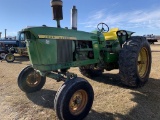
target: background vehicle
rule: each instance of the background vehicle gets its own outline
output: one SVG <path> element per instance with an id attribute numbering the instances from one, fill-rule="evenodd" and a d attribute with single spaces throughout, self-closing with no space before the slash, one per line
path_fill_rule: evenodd
<path id="1" fill-rule="evenodd" d="M 56 95 L 54 102 L 54 107 L 57 115 L 60 120 L 80 120 L 84 118 L 89 112 L 92 106 L 94 95 L 93 89 L 91 85 L 83 78 L 78 77 L 75 73 L 68 72 L 68 69 L 72 67 L 79 67 L 80 72 L 85 76 L 89 77 L 93 77 L 100 76 L 104 70 L 108 70 L 119 69 L 122 83 L 128 86 L 133 87 L 140 87 L 144 85 L 148 80 L 151 68 L 151 53 L 150 46 L 145 37 L 139 36 L 132 36 L 133 32 L 128 31 L 124 30 L 113 29 L 109 31 L 109 27 L 104 23 L 99 23 L 97 33 L 91 33 L 77 30 L 76 21 L 77 11 L 75 6 L 73 7 L 72 12 L 72 29 L 60 28 L 60 22 L 63 18 L 62 11 L 62 0 L 52 0 L 51 5 L 53 8 L 53 19 L 57 21 L 57 27 L 48 27 L 44 26 L 38 27 L 34 27 L 23 29 L 20 33 L 20 35 L 25 36 L 26 44 L 29 56 L 31 62 L 31 66 L 28 66 L 21 71 L 18 77 L 18 85 L 21 90 L 27 93 L 35 92 L 40 90 L 44 85 L 46 81 L 46 77 L 52 78 L 58 81 L 64 81 L 63 85 L 61 86 Z"/>
<path id="2" fill-rule="evenodd" d="M 5 48 L 4 44 L 0 42 L 0 59 L 4 59 L 5 56 L 8 52 Z"/>
<path id="3" fill-rule="evenodd" d="M 16 40 L 10 40 L 4 39 L 6 40 L 0 40 L 0 44 L 1 54 L 0 52 L 1 56 L 0 55 L 1 59 L 4 59 L 8 62 L 13 62 L 15 59 L 14 55 L 12 54 L 16 53 L 22 55 L 27 55 L 27 50 L 25 41 L 24 36 L 21 36 L 23 35 L 18 33 L 17 38 Z"/>
<path id="4" fill-rule="evenodd" d="M 144 35 L 145 38 L 146 36 L 146 38 L 150 44 L 154 44 L 154 42 L 158 42 L 158 38 L 154 35 L 152 34 L 148 34 L 150 35 Z"/>

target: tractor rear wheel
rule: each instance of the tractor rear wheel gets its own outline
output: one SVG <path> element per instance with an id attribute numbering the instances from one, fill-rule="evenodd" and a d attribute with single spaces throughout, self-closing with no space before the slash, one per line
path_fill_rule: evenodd
<path id="1" fill-rule="evenodd" d="M 46 77 L 40 76 L 40 74 L 36 72 L 33 68 L 34 67 L 28 66 L 24 68 L 20 73 L 18 77 L 18 85 L 21 90 L 27 93 L 30 93 L 38 91 L 43 87 L 46 81 Z"/>
<path id="2" fill-rule="evenodd" d="M 85 77 L 92 78 L 97 77 L 102 75 L 103 70 L 97 69 L 91 69 L 83 67 L 79 67 L 79 69 L 82 75 L 87 76 Z"/>
<path id="3" fill-rule="evenodd" d="M 151 68 L 151 61 L 152 63 L 151 56 L 151 51 L 150 46 L 146 39 L 147 38 L 136 36 L 134 37 L 132 37 L 124 43 L 123 47 L 119 54 L 119 70 L 122 83 L 128 86 L 133 87 L 140 87 L 142 86 L 148 81 Z"/>
<path id="4" fill-rule="evenodd" d="M 9 53 L 5 55 L 5 60 L 10 63 L 11 61 L 12 63 L 15 59 L 15 56 L 11 53 Z"/>
<path id="5" fill-rule="evenodd" d="M 54 108 L 59 119 L 62 120 L 81 120 L 87 116 L 92 106 L 94 97 L 94 94 L 92 86 L 88 83 L 85 79 L 81 78 L 78 77 L 71 80 L 69 80 L 62 85 L 58 91 L 55 98 L 54 103 Z"/>

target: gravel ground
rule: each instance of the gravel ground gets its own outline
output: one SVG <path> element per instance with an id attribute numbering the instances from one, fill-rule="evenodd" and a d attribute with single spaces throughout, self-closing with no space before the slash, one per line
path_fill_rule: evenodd
<path id="1" fill-rule="evenodd" d="M 81 75 L 78 68 L 71 68 L 70 71 L 77 73 L 79 77 L 83 77 L 88 80 L 93 87 L 95 95 L 94 103 L 91 110 L 89 114 L 84 120 L 152 120 L 160 120 L 160 89 L 160 43 L 155 45 L 151 45 L 152 53 L 152 67 L 150 77 L 148 83 L 144 87 L 136 89 L 130 89 L 126 88 L 121 84 L 120 79 L 118 74 L 118 70 L 114 70 L 109 72 L 107 70 L 101 77 L 97 77 L 96 79 L 89 79 Z M 54 110 L 53 109 L 54 106 L 53 103 L 56 92 L 60 86 L 61 86 L 62 82 L 56 82 L 55 80 L 48 78 L 45 85 L 42 90 L 31 94 L 26 94 L 19 89 L 17 83 L 17 77 L 22 68 L 23 68 L 30 64 L 27 57 L 23 57 L 17 56 L 15 63 L 8 63 L 5 61 L 0 62 L 0 107 L 1 105 L 0 114 L 0 120 L 56 120 L 57 118 Z"/>

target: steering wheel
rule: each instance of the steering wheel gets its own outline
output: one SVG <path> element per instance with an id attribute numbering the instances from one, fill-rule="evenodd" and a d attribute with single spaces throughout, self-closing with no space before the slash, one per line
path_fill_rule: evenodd
<path id="1" fill-rule="evenodd" d="M 107 24 L 103 23 L 99 23 L 97 26 L 97 27 L 100 32 L 105 32 L 103 31 L 108 32 L 109 30 L 109 28 Z M 102 27 L 100 27 L 101 24 Z M 101 29 L 100 30 L 100 28 L 101 28 Z M 105 28 L 106 28 L 106 29 L 105 30 Z"/>

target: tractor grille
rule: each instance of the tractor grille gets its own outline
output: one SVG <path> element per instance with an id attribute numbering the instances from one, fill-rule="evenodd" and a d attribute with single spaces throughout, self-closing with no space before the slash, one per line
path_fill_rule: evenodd
<path id="1" fill-rule="evenodd" d="M 57 40 L 57 62 L 60 63 L 72 62 L 73 60 L 72 44 L 72 40 Z"/>

